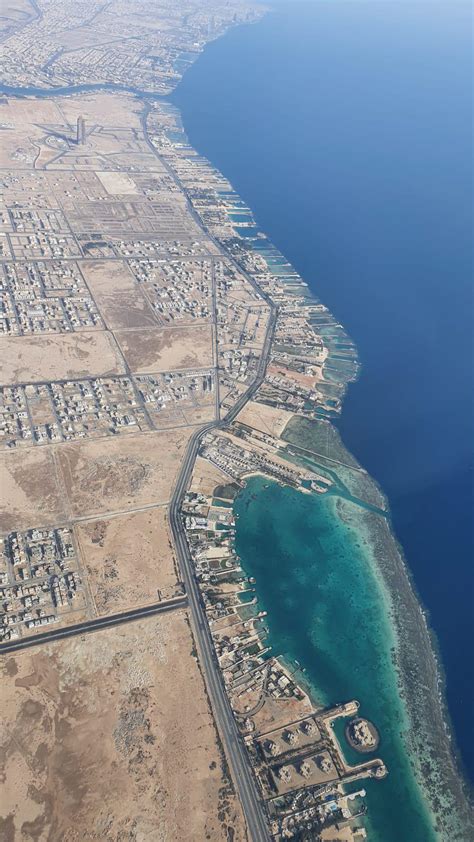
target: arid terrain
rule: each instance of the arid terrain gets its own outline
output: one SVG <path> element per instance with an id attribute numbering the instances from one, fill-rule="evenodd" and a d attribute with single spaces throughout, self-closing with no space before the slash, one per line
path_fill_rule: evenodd
<path id="1" fill-rule="evenodd" d="M 116 336 L 127 363 L 132 371 L 137 373 L 208 367 L 213 364 L 212 347 L 212 332 L 210 327 L 197 326 L 193 328 L 172 328 L 160 329 L 156 327 L 147 329 L 132 329 L 125 331 L 117 331 Z"/>
<path id="2" fill-rule="evenodd" d="M 273 274 L 270 261 L 243 243 L 232 211 L 242 204 L 229 183 L 187 144 L 176 108 L 162 99 L 139 96 L 136 90 L 168 93 L 205 44 L 231 25 L 256 19 L 263 11 L 242 0 L 185 0 L 156 7 L 142 0 L 132 10 L 118 0 L 107 3 L 21 2 L 7 7 L 2 19 L 6 83 L 67 86 L 53 96 L 1 97 L 0 334 L 0 636 L 2 681 L 0 747 L 2 792 L 0 842 L 244 842 L 288 838 L 288 829 L 309 826 L 297 799 L 312 797 L 320 826 L 334 822 L 320 792 L 308 788 L 326 782 L 342 817 L 340 755 L 317 725 L 315 708 L 293 672 L 269 651 L 266 626 L 255 595 L 255 578 L 246 575 L 235 552 L 233 498 L 251 475 L 259 475 L 310 493 L 327 491 L 332 481 L 293 458 L 282 435 L 294 412 L 307 416 L 329 400 L 319 385 L 327 349 L 310 322 L 319 309 Z M 110 82 L 115 89 L 69 89 Z"/>
<path id="3" fill-rule="evenodd" d="M 96 330 L 92 333 L 80 333 L 66 336 L 0 337 L 0 357 L 2 361 L 2 384 L 13 385 L 25 382 L 32 383 L 37 381 L 70 379 L 108 374 L 123 374 L 125 368 L 111 334 Z"/>
<path id="4" fill-rule="evenodd" d="M 2 841 L 81 842 L 85 840 L 144 840 L 168 842 L 173 839 L 193 840 L 245 840 L 239 805 L 228 779 L 202 680 L 193 652 L 193 643 L 186 612 L 177 612 L 52 644 L 3 659 L 1 729 L 2 815 L 0 833 Z"/>
<path id="5" fill-rule="evenodd" d="M 110 614 L 152 603 L 175 596 L 182 591 L 168 527 L 165 507 L 155 507 L 146 510 L 106 519 L 92 520 L 75 524 L 75 533 L 84 563 L 91 595 L 98 615 Z"/>
<path id="6" fill-rule="evenodd" d="M 215 420 L 219 408 L 215 315 L 211 304 L 224 262 L 219 250 L 196 221 L 180 189 L 143 134 L 141 102 L 129 94 L 98 94 L 49 99 L 4 99 L 2 105 L 2 195 L 5 206 L 1 229 L 0 400 L 0 567 L 2 594 L 2 641 L 12 649 L 2 655 L 1 730 L 2 795 L 0 831 L 2 842 L 40 842 L 214 840 L 246 842 L 247 832 L 211 714 L 187 611 L 172 601 L 186 594 L 169 526 L 169 505 L 190 438 L 197 425 Z M 167 611 L 91 632 L 96 619 L 163 607 Z M 15 642 L 29 643 L 51 629 L 60 637 L 17 652 Z M 206 486 L 214 470 L 202 459 Z M 9 10 L 11 27 L 23 12 Z M 81 624 L 68 639 L 62 630 Z"/>

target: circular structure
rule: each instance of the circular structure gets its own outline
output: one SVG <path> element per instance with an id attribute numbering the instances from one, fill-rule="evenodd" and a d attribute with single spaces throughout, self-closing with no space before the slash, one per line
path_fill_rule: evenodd
<path id="1" fill-rule="evenodd" d="M 380 737 L 378 732 L 374 725 L 368 720 L 359 717 L 350 720 L 345 728 L 345 735 L 348 742 L 353 749 L 361 753 L 370 753 L 377 749 L 380 741 Z"/>

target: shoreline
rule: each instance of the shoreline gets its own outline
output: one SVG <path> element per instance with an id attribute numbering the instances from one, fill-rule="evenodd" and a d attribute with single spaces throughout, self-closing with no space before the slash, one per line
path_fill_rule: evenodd
<path id="1" fill-rule="evenodd" d="M 439 728 L 443 726 L 444 738 L 448 744 L 449 756 L 453 758 L 460 782 L 460 790 L 466 799 L 468 798 L 468 783 L 463 769 L 461 756 L 454 735 L 446 699 L 446 682 L 440 650 L 435 629 L 430 626 L 428 613 L 417 591 L 411 571 L 405 558 L 403 548 L 398 541 L 393 528 L 388 498 L 381 487 L 376 483 L 379 491 L 386 502 L 388 519 L 386 527 L 389 540 L 394 542 L 396 553 L 390 560 L 394 562 L 393 569 L 379 561 L 381 575 L 384 582 L 391 579 L 394 593 L 398 594 L 397 585 L 404 584 L 406 604 L 402 606 L 398 620 L 396 610 L 392 619 L 402 627 L 402 610 L 412 611 L 412 619 L 418 620 L 413 629 L 413 633 L 417 635 L 434 667 L 430 670 L 432 689 L 436 689 L 436 693 L 426 698 L 425 703 L 429 701 L 432 712 Z M 0 92 L 8 96 L 29 97 L 72 96 L 103 91 L 110 93 L 127 93 L 140 99 L 158 101 L 177 109 L 170 99 L 173 94 L 158 94 L 119 86 L 97 85 L 84 85 L 65 88 L 41 89 L 26 89 L 36 93 L 13 93 L 14 89 L 4 86 L 0 87 Z M 405 667 L 400 666 L 401 674 L 407 674 L 413 667 L 410 661 L 411 654 L 407 647 Z M 349 382 L 356 381 L 361 368 L 358 360 L 356 375 L 345 383 L 340 399 L 342 404 Z M 312 301 L 318 302 L 307 284 L 303 282 Z M 411 694 L 407 691 L 403 701 L 406 706 Z M 329 418 L 327 422 L 337 431 L 336 427 Z M 363 521 L 371 516 L 362 514 Z M 386 584 L 391 595 L 391 585 Z M 376 482 L 366 473 L 370 481 Z M 354 345 L 348 336 L 348 340 L 355 349 Z M 395 575 L 398 568 L 399 578 Z M 412 703 L 416 705 L 416 698 Z"/>
<path id="2" fill-rule="evenodd" d="M 369 481 L 373 483 L 386 504 L 388 535 L 395 545 L 401 580 L 405 586 L 407 597 L 413 608 L 413 615 L 419 622 L 418 626 L 426 651 L 435 668 L 430 672 L 432 689 L 434 693 L 430 700 L 436 715 L 447 751 L 447 756 L 452 758 L 456 777 L 459 781 L 458 792 L 463 800 L 470 804 L 471 794 L 468 780 L 463 770 L 460 753 L 457 746 L 446 700 L 444 672 L 435 630 L 428 624 L 428 613 L 417 591 L 412 574 L 405 558 L 403 549 L 394 532 L 388 497 L 379 484 L 359 464 L 353 455 L 345 448 L 338 429 L 330 417 L 325 420 L 337 434 L 344 450 L 350 457 L 364 472 Z M 361 370 L 361 365 L 357 357 L 355 373 L 343 382 L 341 390 L 341 411 L 344 397 L 350 384 L 357 381 Z M 312 291 L 308 284 L 298 276 L 299 283 L 304 289 L 306 298 L 317 304 L 321 304 L 320 300 Z M 178 112 L 178 118 L 185 143 L 189 143 L 182 122 L 181 114 L 173 102 L 168 104 Z M 391 595 L 391 591 L 386 582 L 386 573 L 381 565 L 379 571 L 385 585 Z M 324 365 L 333 363 L 331 347 Z M 357 352 L 356 346 L 343 329 L 348 343 Z M 260 229 L 252 215 L 252 224 L 260 233 Z M 236 232 L 235 237 L 245 243 L 246 238 L 242 237 Z M 401 623 L 397 622 L 396 634 L 400 633 Z M 235 197 L 243 204 L 243 200 L 234 192 Z M 270 244 L 276 253 L 280 254 L 274 245 Z M 292 268 L 295 278 L 298 273 Z M 234 228 L 239 227 L 236 221 Z M 251 214 L 251 209 L 245 209 Z M 422 786 L 421 780 L 417 784 Z"/>
<path id="3" fill-rule="evenodd" d="M 429 664 L 431 668 L 425 678 L 426 682 L 437 688 L 438 673 L 427 630 L 421 610 L 414 610 L 414 596 L 400 558 L 391 575 L 392 583 L 387 582 L 386 572 L 379 566 L 372 565 L 369 556 L 367 562 L 371 568 L 375 587 L 379 590 L 386 607 L 382 612 L 396 650 L 391 655 L 393 678 L 405 720 L 400 737 L 403 747 L 403 754 L 413 774 L 413 782 L 417 789 L 435 838 L 465 841 L 469 820 L 468 811 L 462 807 L 468 801 L 463 783 L 455 768 L 450 770 L 451 742 L 443 719 L 438 692 L 426 696 L 423 700 L 425 710 L 429 701 L 430 709 L 424 720 L 427 724 L 425 728 L 420 727 L 415 715 L 419 695 L 406 679 L 406 654 L 411 655 L 415 664 Z M 326 707 L 337 702 L 310 677 L 305 664 L 290 652 L 277 651 L 275 656 L 283 666 L 294 678 L 316 708 Z M 437 720 L 438 724 L 432 742 L 437 755 L 432 776 L 421 767 L 425 761 L 420 752 L 427 754 L 425 740 L 434 729 L 428 727 Z M 433 802 L 436 789 L 445 783 L 453 797 L 448 809 L 440 809 Z M 390 561 L 398 554 L 388 524 L 380 523 L 378 528 L 386 533 L 382 537 L 385 547 L 391 545 L 394 551 Z M 449 760 L 444 783 L 432 779 L 438 775 L 438 766 L 444 756 Z M 258 576 L 255 588 L 259 606 L 271 616 L 271 609 L 266 600 L 259 597 Z M 407 643 L 406 636 L 402 632 L 407 618 L 413 620 L 410 624 L 412 633 Z M 381 734 L 380 756 L 384 759 L 384 730 Z M 251 572 L 239 554 L 243 570 L 248 576 Z M 365 523 L 367 515 L 363 521 L 364 530 L 372 531 L 374 525 Z M 393 598 L 393 592 L 400 594 L 395 606 Z M 436 832 L 436 826 L 440 819 L 443 826 Z M 454 812 L 455 819 L 453 823 L 449 821 Z M 413 646 L 416 634 L 419 642 Z M 265 478 L 266 483 L 271 482 L 270 478 Z M 246 490 L 242 489 L 236 499 Z M 444 826 L 443 817 L 448 819 Z M 420 659 L 419 652 L 425 653 Z"/>
<path id="4" fill-rule="evenodd" d="M 459 781 L 458 792 L 461 796 L 461 800 L 470 805 L 469 786 L 456 761 L 459 750 L 452 751 L 455 741 L 449 718 L 444 718 L 443 711 L 447 710 L 447 704 L 440 696 L 440 689 L 443 693 L 444 686 L 441 672 L 436 667 L 440 665 L 436 655 L 436 650 L 431 644 L 432 638 L 436 639 L 436 634 L 434 630 L 429 630 L 426 619 L 426 613 L 412 585 L 412 579 L 402 548 L 397 539 L 393 530 L 388 499 L 386 494 L 367 472 L 362 468 L 370 483 L 374 483 L 387 506 L 388 521 L 386 525 L 390 539 L 394 544 L 402 578 L 406 587 L 406 593 L 410 595 L 409 601 L 415 606 L 413 616 L 422 623 L 422 638 L 424 630 L 424 641 L 430 654 L 430 659 L 435 663 L 435 670 L 431 674 L 433 695 L 429 700 L 440 713 L 435 717 L 439 722 L 445 756 L 452 758 L 455 771 L 455 776 Z M 281 266 L 282 272 L 275 271 L 278 278 L 290 271 L 292 282 L 288 285 L 293 288 L 296 277 L 304 290 L 304 296 L 307 301 L 318 306 L 323 306 L 325 315 L 333 319 L 329 311 L 312 291 L 307 283 L 297 275 L 296 271 L 274 245 L 263 235 L 265 239 L 265 258 L 270 254 L 275 264 L 269 263 L 269 272 L 274 271 Z M 345 447 L 340 436 L 338 429 L 332 421 L 338 417 L 343 407 L 343 400 L 350 383 L 357 381 L 362 368 L 357 356 L 355 365 L 353 369 L 343 369 L 343 377 L 338 369 L 336 359 L 336 370 L 340 379 L 336 382 L 332 377 L 329 382 L 338 387 L 340 398 L 339 412 L 329 417 L 319 418 L 329 425 L 332 430 L 336 431 L 345 452 L 350 455 L 350 460 L 361 467 L 355 458 Z M 328 363 L 332 372 L 334 359 L 330 341 L 326 335 L 333 336 L 336 327 L 342 329 L 344 340 L 357 355 L 357 347 L 340 324 L 334 319 L 333 323 L 321 331 L 328 353 L 323 366 L 323 370 Z M 171 112 L 177 124 L 175 128 L 182 136 L 182 143 L 194 152 L 190 145 L 183 125 L 181 113 L 175 104 L 168 99 L 163 103 L 169 115 Z M 245 238 L 240 237 L 236 230 L 239 226 L 237 222 L 232 221 L 235 239 L 240 244 L 245 245 Z M 379 570 L 382 581 L 391 599 L 391 589 L 387 586 L 384 572 L 381 566 Z M 243 201 L 231 186 L 234 199 L 244 205 Z M 252 212 L 249 207 L 246 212 L 252 215 L 253 224 L 258 231 L 261 231 L 253 217 Z M 314 416 L 307 415 L 301 416 L 296 416 L 307 420 L 314 421 Z M 237 254 L 236 259 L 242 266 L 242 256 Z M 219 173 L 210 161 L 207 166 Z M 417 785 L 423 787 L 422 781 L 417 777 Z M 257 240 L 259 253 L 262 240 Z M 467 814 L 467 810 L 462 808 L 460 802 L 460 811 Z M 430 809 L 431 797 L 427 802 L 427 809 Z M 464 837 L 458 837 L 459 842 L 464 842 Z M 313 330 L 317 331 L 317 325 L 313 325 Z M 206 229 L 206 221 L 201 221 Z M 400 631 L 394 627 L 397 635 Z M 336 342 L 336 354 L 338 349 Z M 259 398 L 265 402 L 265 398 Z"/>
<path id="5" fill-rule="evenodd" d="M 448 744 L 446 748 L 453 761 L 455 776 L 452 780 L 458 780 L 461 799 L 471 806 L 473 794 L 463 768 L 461 756 L 457 746 L 446 700 L 445 682 L 443 664 L 435 629 L 429 624 L 429 614 L 418 593 L 414 579 L 405 557 L 403 548 L 396 535 L 393 526 L 389 501 L 378 483 L 370 475 L 365 474 L 382 495 L 387 504 L 385 520 L 373 518 L 366 528 L 379 532 L 386 531 L 387 537 L 382 542 L 384 548 L 392 546 L 394 551 L 391 558 L 396 563 L 392 566 L 380 558 L 376 559 L 377 568 L 373 573 L 378 576 L 389 601 L 387 605 L 400 647 L 409 655 L 412 641 L 405 642 L 404 609 L 416 622 L 413 632 L 418 634 L 420 650 L 415 646 L 415 652 L 424 650 L 426 656 L 420 660 L 424 665 L 431 661 L 430 675 L 433 694 L 427 694 L 426 701 L 430 704 L 433 721 L 438 721 L 438 726 Z M 413 666 L 404 669 L 396 664 L 397 678 L 405 705 L 413 711 L 407 711 L 411 720 L 416 719 L 413 713 L 416 704 L 412 690 L 407 690 L 405 677 Z M 403 610 L 397 610 L 396 604 L 401 585 L 404 590 L 405 598 L 400 601 Z M 371 518 L 371 512 L 362 511 L 361 520 L 365 525 Z M 350 453 L 340 438 L 340 446 L 356 462 L 355 458 Z M 419 751 L 419 745 L 412 754 L 416 757 Z M 415 731 L 415 726 L 412 721 L 411 730 Z M 315 454 L 316 463 L 319 454 Z M 333 427 L 339 435 L 337 427 Z"/>
<path id="6" fill-rule="evenodd" d="M 134 87 L 110 83 L 90 83 L 92 84 L 74 85 L 53 88 L 21 87 L 16 87 L 0 84 L 0 96 L 12 97 L 20 99 L 45 99 L 49 98 L 78 96 L 90 93 L 105 93 L 110 94 L 127 93 L 139 99 L 148 99 L 166 102 L 172 94 L 161 94 L 151 91 L 145 91 Z"/>
<path id="7" fill-rule="evenodd" d="M 355 462 L 354 471 L 357 466 L 364 471 L 365 475 L 381 496 L 385 505 L 385 526 L 394 545 L 402 573 L 400 577 L 406 581 L 407 589 L 416 608 L 427 639 L 430 656 L 433 660 L 435 667 L 433 674 L 437 676 L 432 684 L 439 702 L 444 730 L 449 744 L 455 767 L 461 782 L 461 788 L 468 803 L 472 803 L 474 796 L 474 787 L 471 787 L 456 740 L 446 699 L 446 680 L 441 652 L 435 628 L 430 623 L 430 615 L 420 595 L 412 572 L 405 556 L 404 549 L 395 532 L 391 513 L 390 502 L 379 482 L 364 469 L 346 447 L 336 425 L 329 423 L 338 438 L 338 446 Z M 386 582 L 386 573 L 379 563 L 379 572 L 385 585 L 391 593 L 390 585 Z M 313 452 L 315 460 L 320 456 L 325 459 L 325 455 Z"/>
<path id="8" fill-rule="evenodd" d="M 445 728 L 445 732 L 449 741 L 452 755 L 467 801 L 474 801 L 474 786 L 470 786 L 469 780 L 456 739 L 447 702 L 446 689 L 446 675 L 436 630 L 430 623 L 430 613 L 424 604 L 417 587 L 411 570 L 405 558 L 403 547 L 397 538 L 393 525 L 389 507 L 387 508 L 388 520 L 387 525 L 394 541 L 414 600 L 417 606 L 425 632 L 429 640 L 429 649 L 435 663 L 435 673 L 437 677 L 437 687 L 439 694 L 439 704 L 441 708 L 442 718 Z"/>

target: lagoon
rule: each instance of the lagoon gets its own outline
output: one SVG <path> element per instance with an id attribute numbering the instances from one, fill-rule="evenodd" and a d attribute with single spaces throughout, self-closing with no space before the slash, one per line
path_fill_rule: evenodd
<path id="1" fill-rule="evenodd" d="M 472 728 L 472 660 L 465 657 L 465 641 L 473 638 L 473 512 L 472 263 L 470 246 L 472 218 L 470 3 L 460 2 L 295 2 L 279 4 L 256 26 L 237 28 L 210 46 L 187 73 L 173 98 L 181 110 L 189 141 L 227 176 L 257 217 L 257 222 L 344 326 L 357 345 L 361 367 L 360 379 L 350 387 L 338 425 L 346 444 L 382 486 L 389 499 L 394 530 L 403 547 L 419 595 L 436 635 L 446 678 L 448 708 L 467 774 L 474 780 L 474 744 Z"/>
<path id="2" fill-rule="evenodd" d="M 250 480 L 234 505 L 237 518 L 236 548 L 247 574 L 254 577 L 262 608 L 268 611 L 269 642 L 275 654 L 283 656 L 293 667 L 297 660 L 305 670 L 303 679 L 318 702 L 326 706 L 356 698 L 361 704 L 361 714 L 375 723 L 381 735 L 380 746 L 372 756 L 381 756 L 390 769 L 386 780 L 363 782 L 367 792 L 368 815 L 365 822 L 371 842 L 399 842 L 406 839 L 428 842 L 437 838 L 433 828 L 434 821 L 414 778 L 403 737 L 407 731 L 406 711 L 400 697 L 392 656 L 396 641 L 390 619 L 389 599 L 379 575 L 369 528 L 356 504 L 332 494 L 310 495 L 257 478 Z"/>

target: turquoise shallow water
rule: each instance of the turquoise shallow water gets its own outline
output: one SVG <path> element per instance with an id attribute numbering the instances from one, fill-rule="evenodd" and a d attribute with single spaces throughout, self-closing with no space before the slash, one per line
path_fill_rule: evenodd
<path id="1" fill-rule="evenodd" d="M 357 384 L 349 388 L 338 425 L 347 447 L 383 488 L 390 503 L 392 522 L 437 638 L 446 673 L 448 705 L 466 765 L 474 781 L 474 730 L 472 726 L 473 659 L 466 658 L 466 641 L 472 639 L 473 552 L 472 253 L 472 3 L 457 0 L 354 2 L 294 1 L 273 3 L 273 11 L 255 26 L 236 28 L 209 46 L 184 78 L 172 100 L 180 107 L 190 143 L 220 169 L 242 196 L 242 203 L 251 207 L 260 226 L 349 333 L 359 351 L 361 374 Z M 324 373 L 335 385 L 347 367 L 332 359 Z M 284 259 L 269 257 L 274 271 L 285 274 Z M 322 331 L 338 347 L 332 326 Z M 259 244 L 261 252 L 272 253 L 267 241 Z M 326 323 L 322 314 L 314 324 Z"/>
<path id="2" fill-rule="evenodd" d="M 389 775 L 383 782 L 366 781 L 368 815 L 366 824 L 371 842 L 429 842 L 436 838 L 428 808 L 412 772 L 403 738 L 407 723 L 404 706 L 400 698 L 391 653 L 396 641 L 389 617 L 386 594 L 376 571 L 370 540 L 356 504 L 333 495 L 307 495 L 255 477 L 237 498 L 234 509 L 237 515 L 236 548 L 246 572 L 255 577 L 261 606 L 268 611 L 267 621 L 274 653 L 301 664 L 316 699 L 325 705 L 356 698 L 361 704 L 361 713 L 375 723 L 381 734 L 381 743 L 376 753 L 389 766 Z"/>

